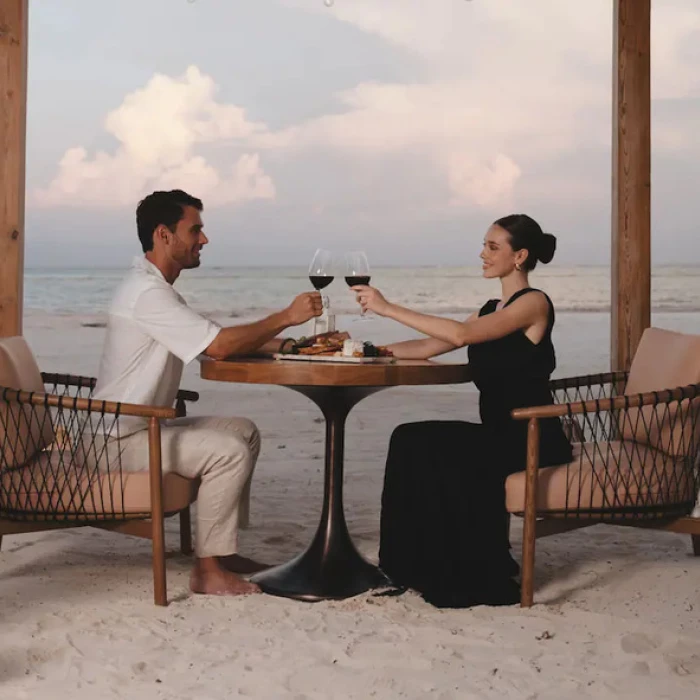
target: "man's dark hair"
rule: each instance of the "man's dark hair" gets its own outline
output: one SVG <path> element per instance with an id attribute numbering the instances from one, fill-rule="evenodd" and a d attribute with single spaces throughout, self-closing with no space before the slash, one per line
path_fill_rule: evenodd
<path id="1" fill-rule="evenodd" d="M 155 229 L 160 225 L 164 225 L 174 233 L 178 222 L 183 218 L 185 206 L 191 206 L 202 212 L 203 204 L 201 200 L 194 197 L 181 190 L 172 190 L 170 191 L 157 191 L 147 196 L 139 202 L 136 212 L 137 230 L 144 253 L 152 250 L 154 244 L 153 237 Z"/>

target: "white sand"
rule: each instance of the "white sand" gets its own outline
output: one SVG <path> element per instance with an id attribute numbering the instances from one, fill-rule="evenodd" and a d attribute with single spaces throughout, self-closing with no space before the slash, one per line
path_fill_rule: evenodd
<path id="1" fill-rule="evenodd" d="M 341 602 L 308 604 L 267 596 L 225 599 L 190 595 L 187 588 L 190 561 L 178 553 L 177 522 L 172 520 L 167 527 L 169 608 L 152 605 L 150 541 L 85 529 L 4 538 L 0 561 L 0 699 L 81 698 L 295 698 L 552 698 L 696 698 L 700 696 L 700 559 L 691 557 L 689 536 L 599 526 L 538 541 L 536 605 L 526 612 L 517 607 L 440 611 L 409 594 L 396 598 L 361 596 Z M 286 561 L 310 542 L 320 505 L 323 435 L 319 412 L 308 400 L 284 388 L 217 385 L 200 380 L 192 366 L 182 386 L 203 392 L 193 413 L 245 414 L 258 422 L 265 440 L 253 491 L 253 527 L 243 534 L 243 553 L 274 563 Z M 346 505 L 349 527 L 361 551 L 376 558 L 380 488 L 388 436 L 395 425 L 410 419 L 475 417 L 474 393 L 470 388 L 388 390 L 365 400 L 347 422 Z M 25 330 L 43 369 L 94 373 L 102 331 L 82 328 L 78 319 L 51 320 L 32 315 Z M 518 552 L 521 526 L 515 521 L 511 538 Z"/>

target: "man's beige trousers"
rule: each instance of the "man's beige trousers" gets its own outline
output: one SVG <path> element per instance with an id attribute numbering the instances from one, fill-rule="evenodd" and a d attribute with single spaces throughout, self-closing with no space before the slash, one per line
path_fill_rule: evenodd
<path id="1" fill-rule="evenodd" d="M 248 525 L 250 491 L 252 475 L 260 449 L 260 435 L 254 423 L 246 418 L 187 417 L 165 422 L 161 429 L 162 461 L 163 472 L 173 472 L 189 479 L 200 479 L 195 526 L 195 549 L 197 557 L 224 556 L 238 552 L 238 528 Z M 148 431 L 140 431 L 120 440 L 121 461 L 124 465 L 144 463 L 144 455 L 148 456 Z"/>

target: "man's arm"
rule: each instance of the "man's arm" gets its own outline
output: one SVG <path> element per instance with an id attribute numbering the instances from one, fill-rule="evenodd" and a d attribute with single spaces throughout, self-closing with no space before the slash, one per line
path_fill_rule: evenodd
<path id="1" fill-rule="evenodd" d="M 214 339 L 204 351 L 206 355 L 214 359 L 220 360 L 233 355 L 249 354 L 256 351 L 269 352 L 277 352 L 282 340 L 275 337 L 287 328 L 304 323 L 314 317 L 321 315 L 323 309 L 320 294 L 316 292 L 308 292 L 297 296 L 289 307 L 268 317 L 253 323 L 222 328 Z"/>
<path id="2" fill-rule="evenodd" d="M 262 355 L 271 355 L 282 351 L 282 344 L 289 340 L 290 336 L 283 335 L 279 337 L 275 337 L 263 344 L 256 352 Z"/>
<path id="3" fill-rule="evenodd" d="M 204 350 L 204 354 L 214 359 L 220 360 L 230 356 L 248 354 L 255 351 L 270 352 L 277 352 L 282 341 L 274 337 L 285 329 L 294 324 L 290 322 L 285 310 L 253 323 L 222 328 L 211 344 Z"/>

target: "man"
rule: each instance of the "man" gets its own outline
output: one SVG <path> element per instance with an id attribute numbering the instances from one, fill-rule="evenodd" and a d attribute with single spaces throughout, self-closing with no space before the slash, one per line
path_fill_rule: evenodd
<path id="1" fill-rule="evenodd" d="M 208 243 L 202 224 L 202 202 L 180 190 L 152 193 L 140 202 L 136 211 L 138 234 L 145 256 L 135 258 L 132 270 L 117 289 L 111 307 L 95 393 L 95 399 L 167 406 L 173 406 L 184 366 L 202 353 L 217 360 L 254 351 L 277 352 L 286 341 L 275 337 L 285 329 L 303 323 L 323 312 L 319 292 L 299 294 L 287 308 L 254 323 L 223 328 L 192 310 L 172 286 L 182 270 L 199 267 L 202 247 Z M 250 420 L 243 418 L 182 418 L 162 426 L 162 469 L 200 480 L 196 525 L 196 558 L 190 582 L 192 592 L 210 594 L 240 594 L 258 592 L 258 587 L 240 576 L 263 568 L 252 561 L 237 555 L 238 528 L 247 518 L 247 500 L 253 471 L 260 447 L 259 432 Z M 120 417 L 120 446 L 122 464 L 140 463 L 148 453 L 148 438 L 142 418 Z"/>

